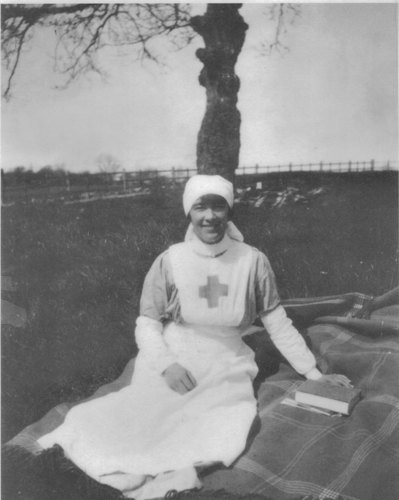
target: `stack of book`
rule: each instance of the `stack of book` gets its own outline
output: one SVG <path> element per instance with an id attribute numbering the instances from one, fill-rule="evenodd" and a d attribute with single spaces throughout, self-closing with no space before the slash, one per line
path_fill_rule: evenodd
<path id="1" fill-rule="evenodd" d="M 307 380 L 296 389 L 293 399 L 286 398 L 282 403 L 328 415 L 350 415 L 354 407 L 361 398 L 361 393 L 360 389 L 334 385 L 317 381 Z"/>

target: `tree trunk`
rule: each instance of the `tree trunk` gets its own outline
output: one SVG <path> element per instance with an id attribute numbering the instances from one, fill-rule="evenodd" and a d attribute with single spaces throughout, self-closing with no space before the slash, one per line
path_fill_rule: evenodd
<path id="1" fill-rule="evenodd" d="M 196 16 L 192 18 L 191 23 L 194 30 L 204 39 L 205 47 L 198 49 L 196 55 L 204 65 L 199 77 L 200 84 L 205 87 L 207 101 L 205 113 L 198 136 L 197 145 L 197 168 L 199 173 L 208 174 L 218 174 L 232 181 L 234 180 L 234 173 L 239 161 L 241 116 L 237 106 L 237 97 L 240 85 L 239 79 L 235 73 L 235 65 L 245 39 L 245 34 L 248 27 L 239 13 L 240 4 L 208 4 L 206 12 L 203 16 Z"/>

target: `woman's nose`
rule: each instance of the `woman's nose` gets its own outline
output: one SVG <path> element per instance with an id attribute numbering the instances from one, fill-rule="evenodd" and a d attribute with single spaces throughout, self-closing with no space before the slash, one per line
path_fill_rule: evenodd
<path id="1" fill-rule="evenodd" d="M 207 208 L 204 213 L 204 218 L 207 220 L 213 220 L 215 218 L 215 214 L 213 210 L 211 208 Z"/>

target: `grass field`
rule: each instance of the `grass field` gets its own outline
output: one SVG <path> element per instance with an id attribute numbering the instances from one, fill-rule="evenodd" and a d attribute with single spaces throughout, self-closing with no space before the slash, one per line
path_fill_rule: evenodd
<path id="1" fill-rule="evenodd" d="M 18 290 L 3 297 L 27 309 L 28 325 L 21 330 L 3 324 L 2 345 L 2 398 L 3 442 L 60 402 L 87 396 L 100 385 L 115 378 L 136 350 L 134 342 L 134 321 L 137 315 L 142 282 L 154 258 L 169 245 L 182 239 L 187 225 L 180 203 L 180 192 L 154 197 L 105 200 L 81 204 L 65 205 L 58 203 L 36 205 L 22 204 L 4 208 L 2 216 L 2 274 L 14 277 Z M 267 254 L 275 271 L 282 298 L 324 295 L 356 291 L 373 294 L 381 293 L 397 285 L 398 197 L 396 172 L 349 174 L 297 174 L 266 178 L 266 184 L 275 190 L 294 185 L 302 192 L 322 186 L 323 192 L 305 203 L 289 203 L 274 209 L 266 203 L 257 208 L 248 204 L 236 205 L 234 219 L 248 243 L 258 247 Z"/>

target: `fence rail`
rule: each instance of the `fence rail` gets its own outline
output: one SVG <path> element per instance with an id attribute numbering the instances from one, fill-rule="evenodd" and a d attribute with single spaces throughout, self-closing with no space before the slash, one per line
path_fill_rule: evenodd
<path id="1" fill-rule="evenodd" d="M 293 163 L 262 166 L 257 165 L 250 167 L 240 167 L 236 172 L 238 175 L 279 172 L 352 172 L 375 171 L 398 170 L 398 161 L 380 161 L 370 160 L 368 161 L 329 162 L 303 163 L 297 164 Z"/>
<path id="2" fill-rule="evenodd" d="M 3 205 L 20 201 L 27 202 L 56 199 L 63 201 L 86 200 L 99 197 L 133 195 L 144 194 L 169 185 L 177 185 L 183 183 L 198 171 L 194 168 L 172 168 L 161 170 L 151 170 L 123 171 L 111 173 L 75 174 L 64 172 L 53 177 L 48 176 L 40 182 L 20 182 L 12 184 L 7 180 L 9 174 L 2 174 L 2 201 Z M 246 186 L 257 179 L 257 177 L 269 174 L 304 172 L 324 173 L 349 172 L 370 172 L 398 170 L 398 161 L 368 161 L 326 162 L 310 163 L 244 166 L 236 169 L 236 181 L 238 186 Z"/>

